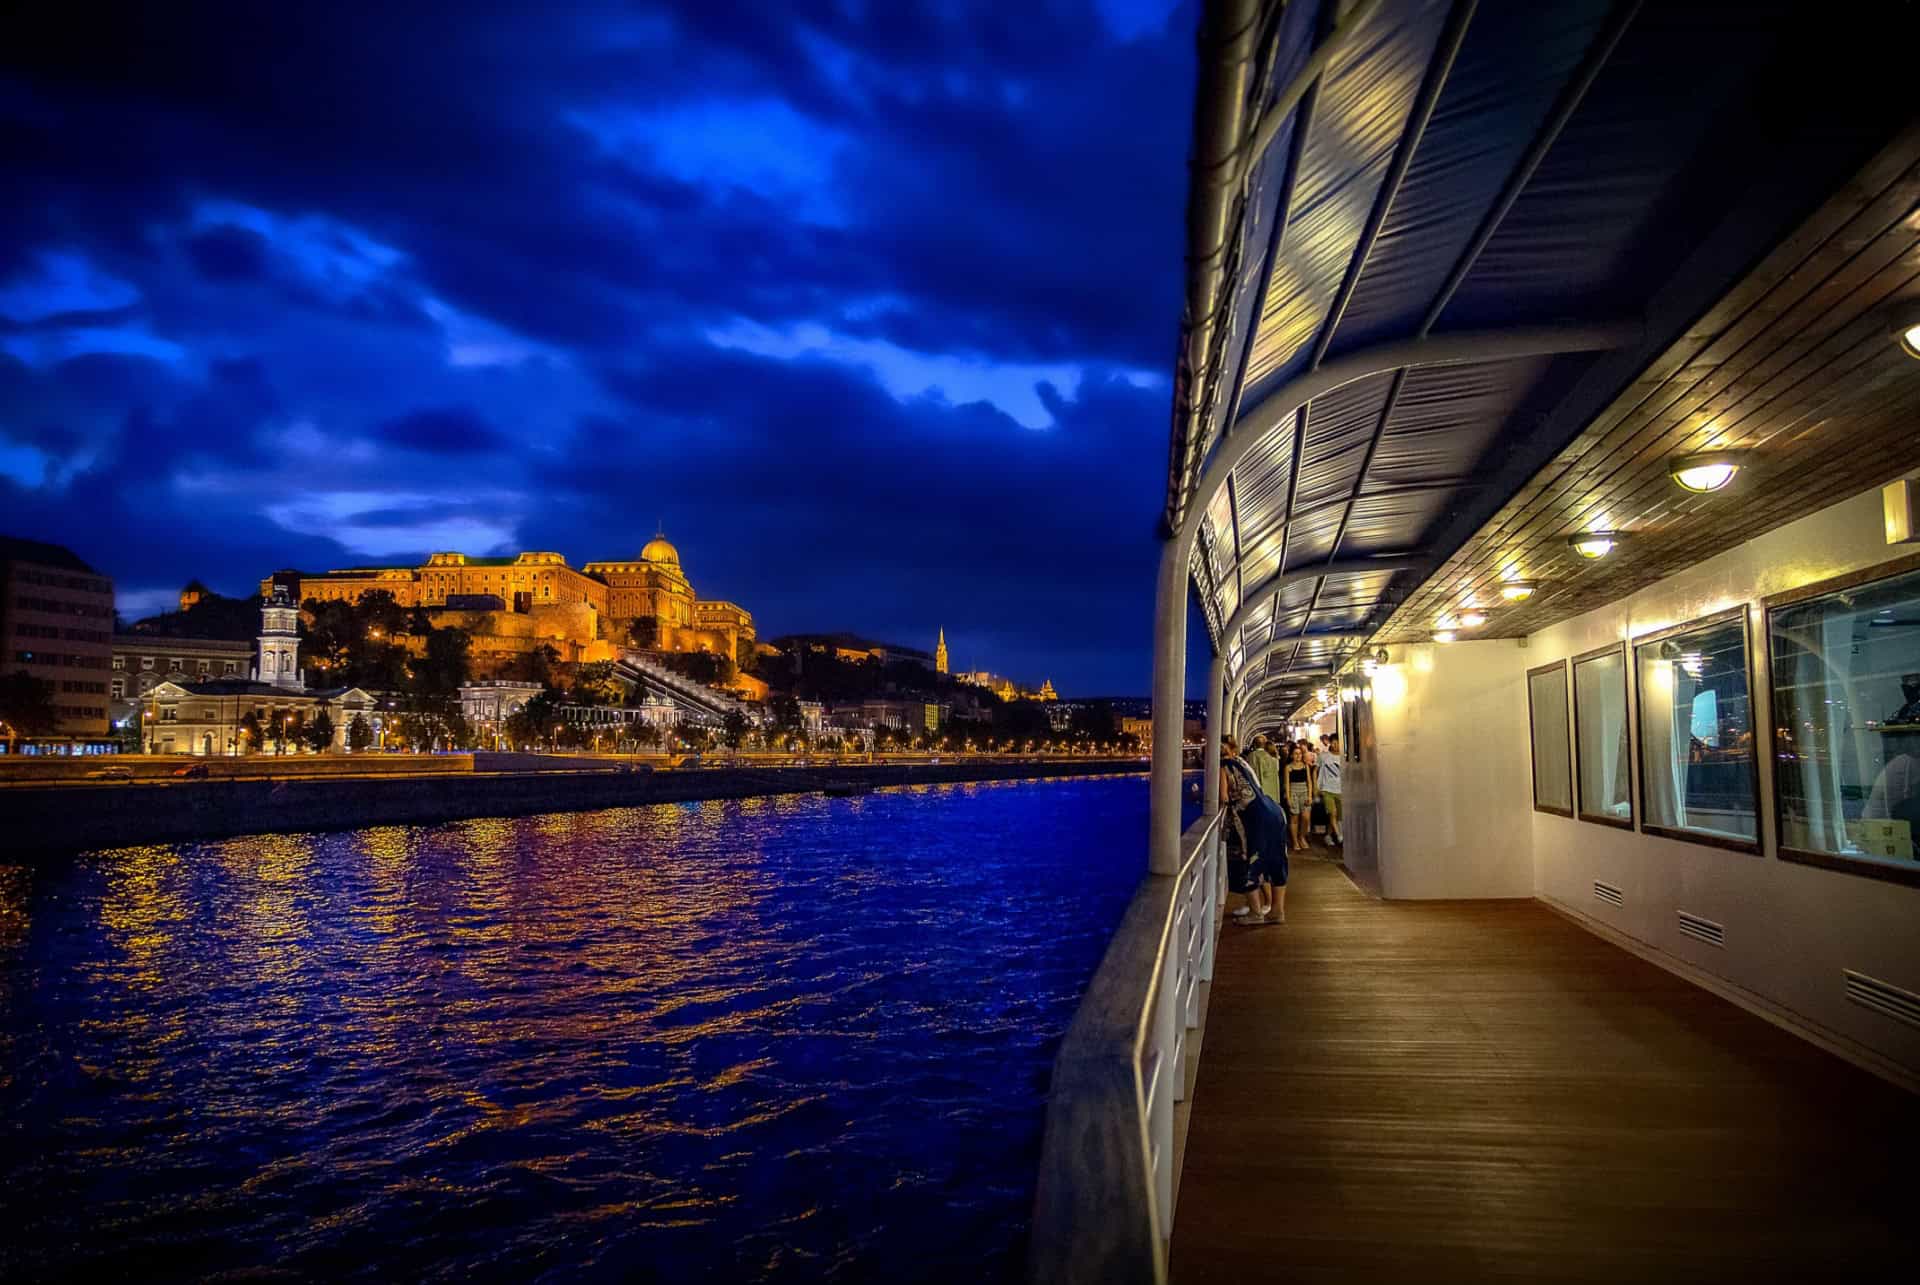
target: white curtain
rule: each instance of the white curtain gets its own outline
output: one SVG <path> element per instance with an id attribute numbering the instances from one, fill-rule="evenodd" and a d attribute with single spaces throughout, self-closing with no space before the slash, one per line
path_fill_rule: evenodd
<path id="1" fill-rule="evenodd" d="M 1687 776 L 1691 744 L 1691 708 L 1698 681 L 1670 659 L 1647 660 L 1641 686 L 1643 703 L 1641 714 L 1643 752 L 1647 766 L 1646 787 L 1650 796 L 1642 801 L 1648 822 L 1679 827 L 1689 825 L 1686 810 Z"/>
<path id="2" fill-rule="evenodd" d="M 1791 712 L 1776 709 L 1776 720 L 1792 717 L 1791 739 L 1798 748 L 1798 770 L 1803 798 L 1805 834 L 1804 846 L 1816 851 L 1839 852 L 1847 850 L 1844 812 L 1841 804 L 1842 762 L 1849 752 L 1847 723 L 1852 701 L 1851 686 L 1827 658 L 1849 656 L 1852 648 L 1852 621 L 1845 613 L 1834 612 L 1800 636 L 1801 650 L 1793 667 Z M 1851 720 L 1861 733 L 1862 716 L 1855 711 Z"/>

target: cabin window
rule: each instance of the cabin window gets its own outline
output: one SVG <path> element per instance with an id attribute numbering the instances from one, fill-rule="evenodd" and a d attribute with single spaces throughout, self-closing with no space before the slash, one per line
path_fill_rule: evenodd
<path id="1" fill-rule="evenodd" d="M 1528 671 L 1528 684 L 1534 808 L 1538 810 L 1570 817 L 1573 812 L 1566 663 L 1561 661 Z"/>
<path id="2" fill-rule="evenodd" d="M 1580 819 L 1625 827 L 1633 825 L 1625 649 L 1618 644 L 1575 658 L 1573 665 L 1573 706 L 1576 753 L 1577 813 Z"/>
<path id="3" fill-rule="evenodd" d="M 1759 852 L 1758 762 L 1753 725 L 1746 611 L 1743 607 L 1634 641 L 1635 677 L 1640 732 L 1642 829 L 1648 832 L 1753 852 Z"/>
<path id="4" fill-rule="evenodd" d="M 1782 856 L 1920 884 L 1920 673 L 1920 559 L 1904 559 L 1892 575 L 1886 567 L 1769 599 L 1767 625 L 1772 691 L 1771 725 L 1779 844 Z"/>

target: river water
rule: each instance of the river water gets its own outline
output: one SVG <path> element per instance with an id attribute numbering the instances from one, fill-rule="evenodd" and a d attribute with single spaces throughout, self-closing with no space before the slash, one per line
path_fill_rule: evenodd
<path id="1" fill-rule="evenodd" d="M 1144 866 L 1146 783 L 1140 777 L 913 787 L 857 797 L 746 800 L 122 850 L 0 870 L 0 1278 L 288 1273 L 287 1278 L 991 1281 L 1020 1275 L 1051 1055 Z"/>

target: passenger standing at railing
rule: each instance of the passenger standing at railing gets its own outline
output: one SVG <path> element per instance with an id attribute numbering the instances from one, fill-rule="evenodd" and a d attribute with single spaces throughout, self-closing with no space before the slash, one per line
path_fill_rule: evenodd
<path id="1" fill-rule="evenodd" d="M 1281 805 L 1262 791 L 1251 766 L 1240 756 L 1237 742 L 1230 736 L 1222 737 L 1221 798 L 1228 859 L 1229 890 L 1247 898 L 1248 912 L 1235 915 L 1236 921 L 1249 924 L 1285 923 L 1285 889 L 1289 872 L 1287 850 L 1287 820 Z"/>

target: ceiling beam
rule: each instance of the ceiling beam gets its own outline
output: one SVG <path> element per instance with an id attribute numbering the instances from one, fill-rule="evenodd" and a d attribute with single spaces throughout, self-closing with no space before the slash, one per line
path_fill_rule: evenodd
<path id="1" fill-rule="evenodd" d="M 1386 342 L 1345 355 L 1287 381 L 1240 419 L 1207 465 L 1184 513 L 1177 535 L 1189 539 L 1197 521 L 1230 475 L 1251 451 L 1307 403 L 1354 382 L 1405 368 L 1478 363 L 1566 353 L 1610 350 L 1639 342 L 1643 331 L 1638 321 L 1579 325 L 1552 325 L 1460 333 Z"/>
<path id="2" fill-rule="evenodd" d="M 1178 527 L 1189 509 L 1182 503 L 1188 475 L 1196 466 L 1206 434 L 1206 414 L 1216 400 L 1216 351 L 1224 334 L 1220 313 L 1233 306 L 1238 291 L 1229 289 L 1229 241 L 1244 229 L 1246 184 L 1289 115 L 1326 72 L 1334 57 L 1351 42 L 1380 0 L 1357 0 L 1327 33 L 1257 121 L 1247 129 L 1247 94 L 1262 6 L 1255 0 L 1231 0 L 1207 10 L 1219 9 L 1204 35 L 1202 83 L 1197 94 L 1193 154 L 1197 159 L 1188 210 L 1188 261 L 1186 314 L 1181 337 L 1181 359 L 1176 374 L 1176 453 L 1169 481 L 1168 527 Z M 1222 150 L 1231 139 L 1233 151 Z"/>
<path id="3" fill-rule="evenodd" d="M 1301 643 L 1363 644 L 1370 639 L 1372 633 L 1334 632 L 1300 635 L 1290 635 L 1273 639 L 1243 661 L 1239 672 L 1242 676 L 1251 673 L 1254 666 L 1268 660 L 1280 651 L 1297 648 Z"/>
<path id="4" fill-rule="evenodd" d="M 1233 638 L 1263 598 L 1270 595 L 1277 600 L 1278 594 L 1290 584 L 1325 576 L 1370 575 L 1416 569 L 1425 565 L 1425 555 L 1408 552 L 1404 554 L 1349 559 L 1343 562 L 1271 575 L 1246 596 L 1237 610 L 1221 627 L 1222 643 Z"/>

